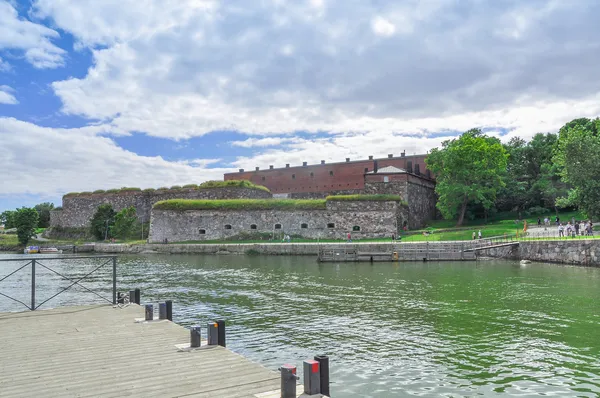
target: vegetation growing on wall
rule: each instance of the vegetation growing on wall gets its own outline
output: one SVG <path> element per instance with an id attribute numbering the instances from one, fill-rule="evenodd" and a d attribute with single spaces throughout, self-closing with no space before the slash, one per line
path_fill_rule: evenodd
<path id="1" fill-rule="evenodd" d="M 199 200 L 177 199 L 156 202 L 152 208 L 160 210 L 173 210 L 177 211 L 196 210 L 324 210 L 326 201 L 323 199 L 319 200 L 277 199 L 237 199 L 215 200 Z"/>
<path id="2" fill-rule="evenodd" d="M 215 188 L 236 187 L 254 189 L 259 189 L 267 192 L 271 192 L 267 187 L 255 184 L 250 181 L 246 180 L 230 180 L 226 181 L 207 181 L 200 184 L 198 188 Z"/>

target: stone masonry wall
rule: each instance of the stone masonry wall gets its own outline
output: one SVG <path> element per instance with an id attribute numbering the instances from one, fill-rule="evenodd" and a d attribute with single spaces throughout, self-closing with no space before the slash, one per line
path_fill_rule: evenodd
<path id="1" fill-rule="evenodd" d="M 87 227 L 98 207 L 102 204 L 110 203 L 116 212 L 130 206 L 135 207 L 139 219 L 144 222 L 149 221 L 152 206 L 156 202 L 169 199 L 226 199 L 249 198 L 256 199 L 271 198 L 272 196 L 269 192 L 257 189 L 230 187 L 222 188 L 189 189 L 171 190 L 159 190 L 151 192 L 134 191 L 114 193 L 93 194 L 72 196 L 63 196 L 62 210 L 51 212 L 50 226 L 75 227 Z"/>
<path id="2" fill-rule="evenodd" d="M 600 266 L 600 240 L 558 240 L 556 241 L 530 241 L 520 242 L 519 247 L 504 247 L 480 251 L 479 256 L 511 259 L 561 263 L 591 266 Z"/>
<path id="3" fill-rule="evenodd" d="M 410 176 L 407 185 L 407 195 L 402 197 L 408 202 L 409 208 L 409 220 L 408 225 L 409 229 L 416 229 L 424 227 L 429 220 L 435 219 L 436 215 L 436 204 L 437 198 L 435 192 L 435 184 L 429 181 Z"/>
<path id="4" fill-rule="evenodd" d="M 395 231 L 398 214 L 397 202 L 367 202 L 361 201 L 360 206 L 350 202 L 342 203 L 338 202 L 324 210 L 289 211 L 275 210 L 214 211 L 210 210 L 184 211 L 152 210 L 149 242 L 162 242 L 166 239 L 170 242 L 213 240 L 223 239 L 241 234 L 262 233 L 280 235 L 284 234 L 297 235 L 308 238 L 344 239 L 349 231 L 354 238 L 390 237 Z M 360 231 L 353 231 L 354 227 L 360 227 Z M 254 224 L 257 229 L 251 229 Z M 282 226 L 276 230 L 276 225 Z"/>

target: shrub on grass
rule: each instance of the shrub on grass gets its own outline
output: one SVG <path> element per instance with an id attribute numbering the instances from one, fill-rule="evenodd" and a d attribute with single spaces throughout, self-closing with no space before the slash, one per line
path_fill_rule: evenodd
<path id="1" fill-rule="evenodd" d="M 287 199 L 239 199 L 217 200 L 200 200 L 178 199 L 172 199 L 170 200 L 160 201 L 154 204 L 153 208 L 159 210 L 173 210 L 177 211 L 196 210 L 316 210 L 325 209 L 325 200 L 309 200 Z"/>
<path id="2" fill-rule="evenodd" d="M 233 187 L 255 189 L 259 189 L 267 192 L 271 192 L 267 187 L 260 185 L 255 184 L 250 181 L 246 180 L 228 180 L 226 181 L 207 181 L 200 184 L 198 188 L 218 188 Z"/>

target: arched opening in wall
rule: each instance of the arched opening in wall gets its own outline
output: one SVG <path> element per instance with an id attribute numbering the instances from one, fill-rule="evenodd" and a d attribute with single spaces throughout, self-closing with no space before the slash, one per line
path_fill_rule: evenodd
<path id="1" fill-rule="evenodd" d="M 232 226 L 228 224 L 226 224 L 225 226 L 224 224 L 224 229 L 229 230 L 233 229 L 232 228 Z"/>
<path id="2" fill-rule="evenodd" d="M 302 229 L 306 229 L 308 228 L 308 224 L 306 223 L 302 223 L 301 226 Z"/>
<path id="3" fill-rule="evenodd" d="M 282 228 L 281 224 L 275 224 L 274 229 L 281 229 Z"/>
<path id="4" fill-rule="evenodd" d="M 332 229 L 335 228 L 335 224 L 333 223 L 328 223 L 327 225 L 327 229 L 328 228 Z"/>
<path id="5" fill-rule="evenodd" d="M 360 226 L 353 226 L 352 231 L 360 231 Z"/>
<path id="6" fill-rule="evenodd" d="M 329 175 L 332 176 L 334 175 L 334 172 L 333 171 L 329 171 Z"/>
<path id="7" fill-rule="evenodd" d="M 292 179 L 296 180 L 294 179 L 296 179 L 296 175 L 294 174 L 292 174 Z"/>
<path id="8" fill-rule="evenodd" d="M 314 177 L 314 173 L 312 171 L 310 174 L 311 179 L 312 178 Z"/>
<path id="9" fill-rule="evenodd" d="M 420 166 L 419 164 L 415 164 L 414 169 L 414 173 L 418 175 L 420 174 Z"/>
<path id="10" fill-rule="evenodd" d="M 202 235 L 206 234 L 206 233 L 205 229 L 199 229 L 199 234 Z"/>
<path id="11" fill-rule="evenodd" d="M 250 228 L 251 230 L 255 230 L 257 229 L 257 225 L 256 224 L 252 224 L 251 226 L 250 224 Z"/>

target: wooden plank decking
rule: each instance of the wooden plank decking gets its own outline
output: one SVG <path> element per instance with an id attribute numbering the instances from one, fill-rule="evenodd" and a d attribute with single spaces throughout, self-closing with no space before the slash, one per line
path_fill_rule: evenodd
<path id="1" fill-rule="evenodd" d="M 221 347 L 213 346 L 189 352 L 179 352 L 175 346 L 179 344 L 189 344 L 189 330 L 168 321 L 136 323 L 135 319 L 144 317 L 143 307 L 132 305 L 125 308 L 114 308 L 110 305 L 66 307 L 49 310 L 15 313 L 0 313 L 0 396 L 5 397 L 204 397 L 254 397 L 258 394 L 270 391 L 274 394 L 261 396 L 279 396 L 274 391 L 280 388 L 280 375 Z"/>

